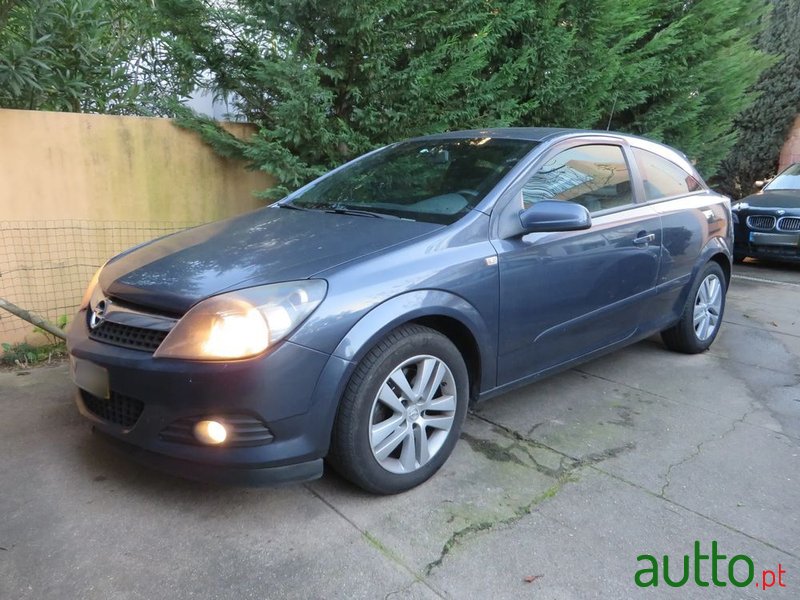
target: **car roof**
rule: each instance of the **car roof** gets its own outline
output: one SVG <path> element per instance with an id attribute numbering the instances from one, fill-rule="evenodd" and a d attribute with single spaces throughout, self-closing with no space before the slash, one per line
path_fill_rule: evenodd
<path id="1" fill-rule="evenodd" d="M 525 140 L 537 142 L 541 142 L 545 140 L 559 135 L 573 133 L 590 133 L 590 131 L 570 128 L 540 127 L 506 127 L 504 128 L 494 128 L 463 130 L 448 132 L 413 138 L 415 140 L 444 138 L 483 137 L 514 139 Z"/>
<path id="2" fill-rule="evenodd" d="M 417 137 L 408 141 L 416 141 L 438 139 L 454 139 L 474 137 L 483 137 L 524 140 L 535 142 L 544 142 L 557 137 L 572 135 L 602 136 L 623 139 L 633 146 L 661 154 L 679 164 L 686 170 L 698 177 L 699 175 L 689 159 L 683 152 L 660 142 L 632 134 L 611 131 L 570 128 L 544 127 L 507 127 L 503 128 L 494 128 L 462 130 Z"/>
<path id="3" fill-rule="evenodd" d="M 481 137 L 516 139 L 538 142 L 542 142 L 552 138 L 564 135 L 595 135 L 622 138 L 635 143 L 640 142 L 656 145 L 675 150 L 669 146 L 651 139 L 632 134 L 613 131 L 572 128 L 546 127 L 505 127 L 501 128 L 490 128 L 452 131 L 411 138 L 415 140 L 448 138 Z"/>

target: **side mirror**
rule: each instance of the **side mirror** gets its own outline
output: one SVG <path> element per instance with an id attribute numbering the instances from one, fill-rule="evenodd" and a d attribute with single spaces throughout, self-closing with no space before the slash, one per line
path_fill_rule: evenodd
<path id="1" fill-rule="evenodd" d="M 589 212 L 584 206 L 571 202 L 563 201 L 541 200 L 519 213 L 520 222 L 524 233 L 543 232 L 556 232 L 580 230 L 591 228 L 591 217 Z"/>
<path id="2" fill-rule="evenodd" d="M 764 180 L 758 180 L 754 182 L 754 186 L 759 189 L 763 188 L 766 183 Z"/>

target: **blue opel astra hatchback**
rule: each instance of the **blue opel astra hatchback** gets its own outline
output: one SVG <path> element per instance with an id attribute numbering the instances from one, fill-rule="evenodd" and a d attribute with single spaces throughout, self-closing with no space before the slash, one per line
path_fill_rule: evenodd
<path id="1" fill-rule="evenodd" d="M 604 132 L 522 128 L 455 132 L 409 140 L 378 149 L 328 173 L 271 206 L 230 219 L 186 230 L 136 247 L 110 259 L 93 277 L 67 338 L 78 408 L 100 435 L 149 465 L 189 478 L 234 483 L 296 482 L 321 476 L 325 462 L 356 485 L 378 494 L 398 493 L 426 481 L 443 465 L 455 446 L 469 405 L 661 332 L 667 348 L 695 354 L 709 347 L 720 329 L 731 268 L 732 231 L 729 199 L 710 190 L 683 154 L 647 139 Z"/>

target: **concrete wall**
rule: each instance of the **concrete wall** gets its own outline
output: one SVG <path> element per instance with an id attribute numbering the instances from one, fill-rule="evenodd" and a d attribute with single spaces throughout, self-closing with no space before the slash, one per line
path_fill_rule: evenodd
<path id="1" fill-rule="evenodd" d="M 168 119 L 93 115 L 0 109 L 0 296 L 55 321 L 64 314 L 71 316 L 94 269 L 110 256 L 130 246 L 183 227 L 224 218 L 262 206 L 264 202 L 254 197 L 254 192 L 269 188 L 273 182 L 265 173 L 247 171 L 237 162 L 220 158 L 193 133 L 177 128 Z M 36 341 L 30 325 L 0 310 L 0 342 Z M 247 124 L 226 124 L 233 135 L 246 136 L 252 131 Z"/>
<path id="2" fill-rule="evenodd" d="M 177 128 L 168 119 L 12 110 L 0 109 L 0 220 L 77 219 L 124 221 L 210 221 L 255 208 L 261 204 L 251 192 L 268 188 L 272 182 L 265 173 L 245 171 L 239 163 L 220 158 L 193 133 Z M 227 124 L 234 134 L 244 135 L 249 131 L 246 124 Z"/>
<path id="3" fill-rule="evenodd" d="M 798 115 L 795 121 L 792 129 L 781 151 L 779 165 L 779 172 L 793 163 L 800 162 L 800 115 Z"/>

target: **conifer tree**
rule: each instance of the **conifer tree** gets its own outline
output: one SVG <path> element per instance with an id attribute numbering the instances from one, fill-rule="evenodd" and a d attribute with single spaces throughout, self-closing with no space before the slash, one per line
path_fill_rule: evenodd
<path id="1" fill-rule="evenodd" d="M 738 136 L 738 141 L 722 163 L 717 181 L 719 189 L 735 198 L 740 198 L 754 191 L 754 182 L 759 179 L 765 179 L 775 174 L 778 166 L 779 154 L 794 121 L 800 113 L 800 5 L 797 0 L 769 0 L 772 10 L 766 18 L 767 26 L 758 37 L 757 44 L 760 49 L 774 56 L 777 61 L 764 72 L 752 90 L 759 95 L 752 104 L 736 117 L 734 131 Z"/>
<path id="2" fill-rule="evenodd" d="M 329 168 L 374 147 L 409 136 L 463 128 L 546 125 L 620 130 L 645 135 L 673 144 L 698 161 L 701 171 L 709 176 L 734 142 L 731 120 L 748 102 L 747 90 L 768 62 L 752 44 L 764 0 L 505 0 L 375 0 L 369 3 L 351 0 L 229 0 L 224 3 L 194 3 L 189 0 L 173 0 L 173 22 L 182 24 L 180 34 L 194 51 L 212 88 L 231 99 L 238 113 L 259 127 L 252 140 L 236 140 L 205 119 L 183 113 L 178 122 L 197 131 L 222 154 L 244 159 L 276 176 L 280 185 L 269 194 L 279 195 Z"/>

